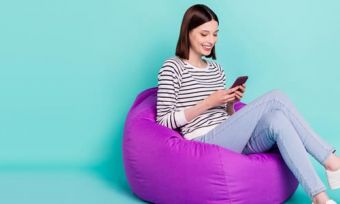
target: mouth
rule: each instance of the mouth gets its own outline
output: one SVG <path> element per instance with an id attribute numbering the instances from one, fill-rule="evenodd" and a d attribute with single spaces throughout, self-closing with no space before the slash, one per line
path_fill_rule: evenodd
<path id="1" fill-rule="evenodd" d="M 211 50 L 213 46 L 209 45 L 202 45 L 202 46 L 205 51 L 211 51 Z"/>

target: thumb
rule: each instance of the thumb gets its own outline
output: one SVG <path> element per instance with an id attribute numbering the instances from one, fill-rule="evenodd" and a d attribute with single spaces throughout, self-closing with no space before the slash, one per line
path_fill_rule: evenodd
<path id="1" fill-rule="evenodd" d="M 227 91 L 228 94 L 235 92 L 238 88 L 239 87 L 235 87 L 233 88 L 229 88 Z"/>

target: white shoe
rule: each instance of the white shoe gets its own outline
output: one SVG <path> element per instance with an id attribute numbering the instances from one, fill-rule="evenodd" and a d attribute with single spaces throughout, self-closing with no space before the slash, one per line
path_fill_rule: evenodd
<path id="1" fill-rule="evenodd" d="M 332 200 L 329 200 L 325 203 L 328 204 L 338 204 L 336 202 Z M 312 204 L 314 204 L 313 202 Z"/>
<path id="2" fill-rule="evenodd" d="M 329 185 L 331 189 L 336 189 L 340 188 L 340 169 L 336 171 L 332 171 L 326 170 L 326 171 L 328 182 Z"/>

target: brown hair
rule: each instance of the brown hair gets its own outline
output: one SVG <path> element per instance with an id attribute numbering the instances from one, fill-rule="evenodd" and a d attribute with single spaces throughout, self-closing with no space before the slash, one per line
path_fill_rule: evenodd
<path id="1" fill-rule="evenodd" d="M 216 22 L 219 23 L 217 16 L 210 8 L 202 4 L 197 4 L 192 6 L 191 6 L 184 14 L 181 26 L 179 37 L 177 44 L 176 51 L 176 56 L 177 56 L 183 59 L 189 59 L 190 42 L 189 39 L 189 32 L 193 29 L 203 24 L 212 20 L 218 21 Z M 209 58 L 212 57 L 215 61 L 216 57 L 215 50 L 215 46 L 214 45 L 210 54 L 211 55 L 205 56 Z"/>

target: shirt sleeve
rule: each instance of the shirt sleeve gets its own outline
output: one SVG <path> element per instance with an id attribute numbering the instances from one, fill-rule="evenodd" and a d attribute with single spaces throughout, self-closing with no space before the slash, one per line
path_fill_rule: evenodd
<path id="1" fill-rule="evenodd" d="M 169 128 L 175 129 L 184 125 L 188 123 L 184 114 L 184 110 L 177 110 L 176 107 L 178 94 L 180 86 L 180 77 L 179 70 L 174 67 L 175 65 L 165 63 L 160 70 L 158 74 L 158 80 L 157 103 L 157 117 L 156 119 L 158 123 Z"/>

